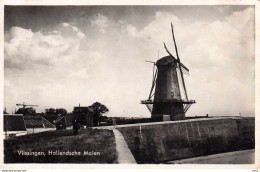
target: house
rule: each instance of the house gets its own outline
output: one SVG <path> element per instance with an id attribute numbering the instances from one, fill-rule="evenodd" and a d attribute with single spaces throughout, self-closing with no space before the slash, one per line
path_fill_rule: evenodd
<path id="1" fill-rule="evenodd" d="M 21 114 L 4 114 L 4 132 L 5 138 L 16 136 L 26 135 L 27 133 L 27 132 L 23 115 Z"/>
<path id="2" fill-rule="evenodd" d="M 82 125 L 85 126 L 90 127 L 94 126 L 94 115 L 93 110 L 89 107 L 77 106 L 79 107 L 74 107 L 73 113 L 74 119 Z"/>
<path id="3" fill-rule="evenodd" d="M 28 135 L 29 134 L 43 132 L 45 131 L 56 130 L 56 126 L 51 123 L 47 120 L 41 116 L 24 116 L 25 126 L 27 130 Z"/>
<path id="4" fill-rule="evenodd" d="M 73 120 L 74 118 L 72 114 L 71 115 L 61 116 L 60 116 L 54 121 L 54 125 L 55 124 L 57 129 L 71 129 L 72 127 Z"/>

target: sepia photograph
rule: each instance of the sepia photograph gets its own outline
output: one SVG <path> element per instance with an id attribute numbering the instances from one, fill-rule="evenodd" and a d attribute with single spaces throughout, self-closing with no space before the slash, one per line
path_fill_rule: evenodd
<path id="1" fill-rule="evenodd" d="M 255 5 L 17 5 L 4 5 L 4 33 L 3 82 L 4 80 L 2 133 L 3 141 L 3 164 L 150 164 L 174 166 L 178 164 L 213 164 L 230 165 L 255 164 L 255 72 Z"/>

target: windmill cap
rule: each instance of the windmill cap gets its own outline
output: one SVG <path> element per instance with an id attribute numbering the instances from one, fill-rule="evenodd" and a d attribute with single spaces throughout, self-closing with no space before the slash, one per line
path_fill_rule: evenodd
<path id="1" fill-rule="evenodd" d="M 176 61 L 172 56 L 167 56 L 163 57 L 156 62 L 156 65 L 159 66 L 164 66 L 173 65 L 177 62 Z"/>

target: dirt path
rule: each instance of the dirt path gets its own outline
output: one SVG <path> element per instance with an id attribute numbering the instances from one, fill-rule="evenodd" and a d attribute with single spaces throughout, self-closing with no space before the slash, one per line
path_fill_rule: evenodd
<path id="1" fill-rule="evenodd" d="M 170 161 L 167 163 L 172 164 L 252 164 L 254 163 L 255 155 L 255 151 L 254 149 L 252 150 L 247 150 L 231 152 L 218 154 L 192 158 L 180 160 Z"/>
<path id="2" fill-rule="evenodd" d="M 130 150 L 129 149 L 127 144 L 123 136 L 117 129 L 113 129 L 114 135 L 115 135 L 116 145 L 116 149 L 118 153 L 118 163 L 121 164 L 131 164 L 135 163 L 136 164 L 135 158 L 133 156 Z"/>

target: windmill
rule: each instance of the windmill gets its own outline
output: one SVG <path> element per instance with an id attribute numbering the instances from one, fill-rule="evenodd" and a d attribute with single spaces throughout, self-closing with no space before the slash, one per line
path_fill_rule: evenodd
<path id="1" fill-rule="evenodd" d="M 181 63 L 178 53 L 178 51 L 174 35 L 173 26 L 171 22 L 172 35 L 175 49 L 177 58 L 174 57 L 169 51 L 164 42 L 164 47 L 169 55 L 161 58 L 156 62 L 151 62 L 155 65 L 153 67 L 153 76 L 152 85 L 148 99 L 140 102 L 146 105 L 149 110 L 152 114 L 152 121 L 175 120 L 181 120 L 185 119 L 185 114 L 190 107 L 195 101 L 190 99 L 189 101 L 186 88 L 183 74 L 189 74 L 189 70 L 186 66 Z M 183 90 L 184 94 L 185 95 L 181 96 L 180 86 Z M 148 61 L 146 62 L 150 62 L 152 61 Z"/>

